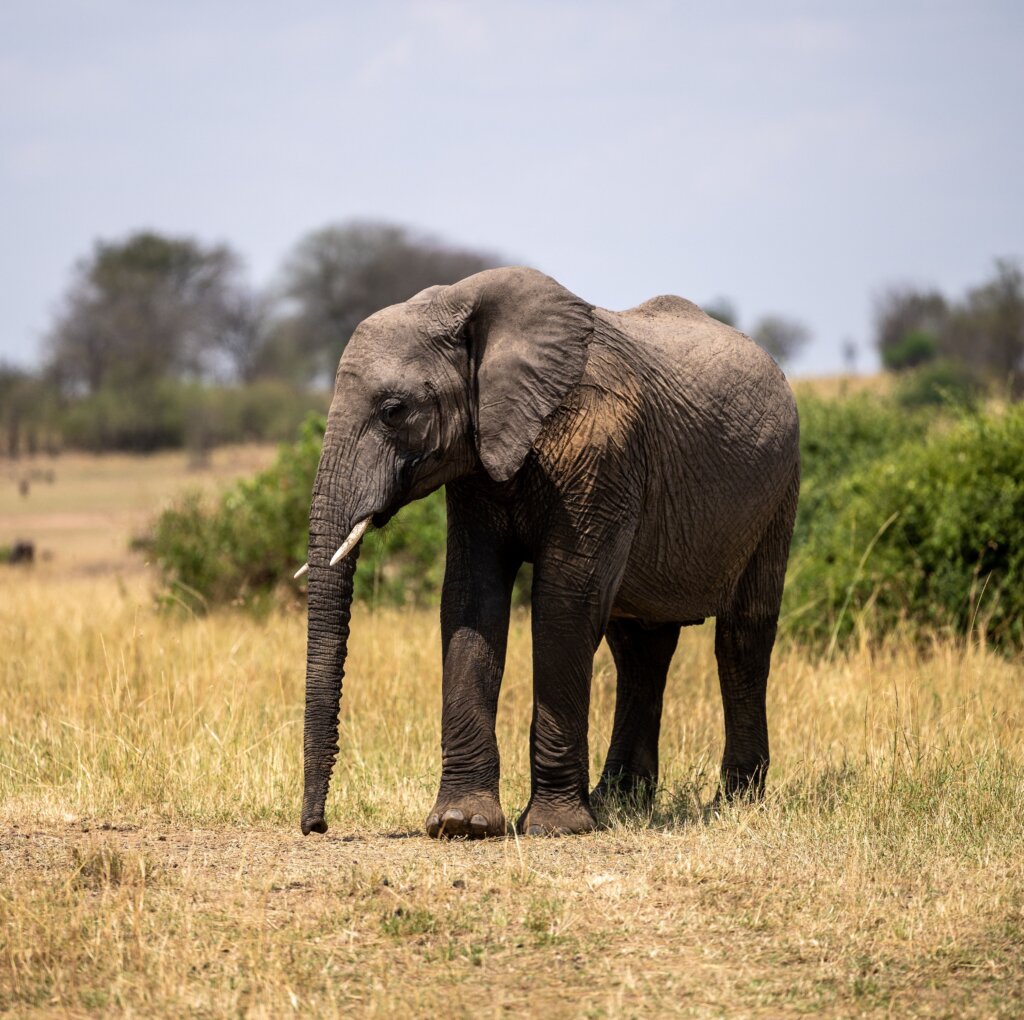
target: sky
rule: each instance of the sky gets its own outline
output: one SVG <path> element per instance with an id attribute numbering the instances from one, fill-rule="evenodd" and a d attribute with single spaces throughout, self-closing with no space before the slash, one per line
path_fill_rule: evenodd
<path id="1" fill-rule="evenodd" d="M 100 238 L 115 239 L 141 227 L 233 245 L 245 259 L 253 283 L 273 287 L 288 251 L 306 231 L 354 218 L 389 220 L 539 267 L 594 304 L 625 309 L 659 293 L 676 293 L 703 304 L 727 295 L 748 330 L 763 313 L 782 313 L 806 322 L 814 339 L 790 368 L 795 376 L 840 372 L 845 339 L 859 345 L 858 369 L 873 370 L 872 302 L 885 286 L 934 285 L 953 297 L 990 276 L 995 256 L 1024 257 L 1024 3 L 987 0 L 912 2 L 654 2 L 500 2 L 451 0 L 269 3 L 5 0 L 0 9 L 0 360 L 33 367 L 74 265 Z"/>

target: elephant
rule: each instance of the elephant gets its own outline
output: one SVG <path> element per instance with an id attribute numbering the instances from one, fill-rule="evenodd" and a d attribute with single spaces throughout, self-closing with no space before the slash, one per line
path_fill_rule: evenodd
<path id="1" fill-rule="evenodd" d="M 308 605 L 302 833 L 326 832 L 325 801 L 338 750 L 338 719 L 358 544 L 367 527 L 382 527 L 403 505 L 446 486 L 447 558 L 441 598 L 442 670 L 441 779 L 425 828 L 430 837 L 505 836 L 495 719 L 505 657 L 513 582 L 522 563 L 532 562 L 533 711 L 530 731 L 531 795 L 515 827 L 523 835 L 567 835 L 595 829 L 594 803 L 619 791 L 650 797 L 658 781 L 658 746 L 664 687 L 681 628 L 715 617 L 715 651 L 724 710 L 725 736 L 719 795 L 759 797 L 769 764 L 766 689 L 800 484 L 799 421 L 791 388 L 773 359 L 748 338 L 680 297 L 662 295 L 621 313 L 593 306 L 536 269 L 509 267 L 483 271 L 449 286 L 434 286 L 370 316 L 355 328 L 339 362 L 308 518 Z M 588 715 L 594 654 L 604 636 L 617 670 L 613 731 L 602 775 L 593 792 L 589 788 Z"/>

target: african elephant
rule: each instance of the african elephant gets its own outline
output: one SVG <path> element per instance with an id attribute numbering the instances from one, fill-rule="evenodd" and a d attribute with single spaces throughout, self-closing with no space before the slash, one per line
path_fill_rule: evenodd
<path id="1" fill-rule="evenodd" d="M 431 289 L 370 316 L 356 328 L 340 360 L 310 510 L 303 833 L 326 831 L 325 801 L 338 747 L 338 716 L 358 542 L 368 526 L 381 526 L 404 505 L 445 485 L 448 517 L 447 563 L 442 596 L 442 766 L 439 794 L 425 824 L 431 837 L 504 835 L 494 721 L 504 664 L 513 581 L 522 562 L 532 562 L 533 712 L 530 736 L 532 795 L 517 825 L 524 835 L 581 833 L 596 827 L 590 799 L 615 787 L 652 791 L 658 775 L 658 742 L 664 685 L 681 626 L 716 617 L 715 645 L 725 716 L 722 791 L 759 795 L 769 761 L 765 693 L 799 488 L 798 416 L 789 386 L 773 360 L 750 340 L 680 297 L 660 296 L 622 313 L 594 307 L 535 269 L 501 267 Z M 593 657 L 605 635 L 617 666 L 617 702 L 606 766 L 594 792 L 588 794 L 588 713 Z"/>

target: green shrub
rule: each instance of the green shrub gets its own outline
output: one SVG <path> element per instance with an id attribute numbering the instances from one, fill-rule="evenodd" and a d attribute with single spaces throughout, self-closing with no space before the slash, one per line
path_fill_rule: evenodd
<path id="1" fill-rule="evenodd" d="M 879 636 L 900 625 L 923 632 L 937 628 L 961 634 L 981 628 L 993 642 L 1014 648 L 1024 636 L 1024 404 L 1002 414 L 962 412 L 958 421 L 927 407 L 908 412 L 897 401 L 861 396 L 833 401 L 801 399 L 803 487 L 784 606 L 783 632 L 825 650 L 848 637 L 858 625 Z M 299 590 L 305 585 L 290 578 L 306 555 L 308 505 L 324 430 L 323 418 L 310 418 L 297 443 L 282 448 L 274 465 L 251 480 L 238 483 L 213 506 L 192 495 L 162 515 L 151 543 L 169 589 L 191 605 L 255 603 L 280 584 Z M 437 602 L 443 577 L 446 523 L 443 492 L 409 505 L 383 531 L 371 531 L 364 541 L 356 577 L 356 598 L 388 604 Z M 526 570 L 515 599 L 525 601 L 530 579 Z"/>
<path id="2" fill-rule="evenodd" d="M 830 513 L 830 496 L 837 482 L 868 464 L 895 451 L 909 441 L 922 441 L 936 417 L 933 408 L 909 413 L 892 401 L 867 394 L 830 400 L 808 396 L 799 399 L 801 434 L 801 494 L 793 547 L 803 544 L 813 524 L 823 512 Z"/>
<path id="3" fill-rule="evenodd" d="M 982 631 L 990 641 L 1008 648 L 1018 647 L 1024 637 L 1024 405 L 1015 405 L 1002 414 L 992 411 L 963 416 L 954 426 L 934 429 L 925 441 L 907 441 L 820 491 L 812 520 L 806 520 L 801 543 L 794 548 L 787 584 L 785 630 L 798 638 L 830 648 L 860 627 L 879 636 L 903 626 L 922 634 L 939 629 L 961 635 Z"/>
<path id="4" fill-rule="evenodd" d="M 273 465 L 253 478 L 236 483 L 213 505 L 197 494 L 190 494 L 159 516 L 148 547 L 158 563 L 167 591 L 194 609 L 224 603 L 255 604 L 281 583 L 301 589 L 306 583 L 292 581 L 293 572 L 306 559 L 309 503 L 325 427 L 324 418 L 312 415 L 304 424 L 298 442 L 281 448 Z M 355 584 L 355 598 L 394 604 L 405 602 L 428 603 L 437 599 L 443 577 L 445 538 L 445 508 L 443 491 L 408 506 L 385 529 L 370 532 L 362 544 Z"/>
<path id="5" fill-rule="evenodd" d="M 974 407 L 983 389 L 968 368 L 947 358 L 929 363 L 905 374 L 901 379 L 895 395 L 899 404 L 905 408 L 912 409 L 931 406 L 942 406 L 968 408 Z"/>
<path id="6" fill-rule="evenodd" d="M 913 330 L 905 335 L 899 343 L 882 349 L 881 354 L 884 367 L 892 371 L 901 371 L 914 368 L 932 362 L 938 355 L 938 345 L 935 336 L 927 330 Z"/>
<path id="7" fill-rule="evenodd" d="M 291 575 L 306 556 L 306 536 L 311 487 L 318 461 L 324 426 L 323 418 L 309 417 L 296 443 L 281 448 L 274 463 L 251 479 L 237 482 L 213 505 L 197 493 L 187 495 L 158 518 L 150 544 L 168 590 L 193 607 L 228 602 L 249 602 Z"/>

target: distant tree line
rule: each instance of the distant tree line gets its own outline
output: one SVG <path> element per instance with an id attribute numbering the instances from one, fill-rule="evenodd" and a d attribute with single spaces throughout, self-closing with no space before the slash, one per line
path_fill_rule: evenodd
<path id="1" fill-rule="evenodd" d="M 496 253 L 460 247 L 402 226 L 378 222 L 354 221 L 321 228 L 301 238 L 285 259 L 273 285 L 257 289 L 247 278 L 241 256 L 229 246 L 142 230 L 120 240 L 100 240 L 76 265 L 44 341 L 42 367 L 36 374 L 0 365 L 0 454 L 9 455 L 63 447 L 145 450 L 184 445 L 201 451 L 222 442 L 290 439 L 309 410 L 325 410 L 335 365 L 353 329 L 363 318 L 428 286 L 449 283 L 507 261 Z M 930 365 L 929 385 L 965 385 L 963 375 L 1000 379 L 1018 396 L 1024 389 L 1024 298 L 1020 267 L 1000 260 L 994 278 L 955 302 L 934 291 L 892 287 L 876 304 L 877 341 L 885 366 L 901 372 Z M 801 321 L 771 313 L 753 323 L 749 334 L 781 363 L 793 358 L 811 337 Z M 736 308 L 725 298 L 707 304 L 709 314 L 738 326 Z"/>
<path id="2" fill-rule="evenodd" d="M 881 293 L 875 302 L 875 341 L 885 368 L 906 377 L 908 385 L 923 393 L 929 383 L 937 390 L 954 390 L 959 393 L 994 385 L 1016 400 L 1024 395 L 1024 274 L 1018 261 L 997 258 L 991 277 L 956 300 L 948 298 L 938 290 L 908 286 L 894 286 Z"/>
<path id="3" fill-rule="evenodd" d="M 368 315 L 432 285 L 450 283 L 507 261 L 496 253 L 461 247 L 396 224 L 355 220 L 310 232 L 292 248 L 271 287 L 255 288 L 247 278 L 242 257 L 227 244 L 205 244 L 196 239 L 141 231 L 119 240 L 99 240 L 76 265 L 44 341 L 41 371 L 34 373 L 0 365 L 0 453 L 10 456 L 66 446 L 144 451 L 181 445 L 202 451 L 219 442 L 290 439 L 308 411 L 325 409 L 337 360 L 356 325 Z M 774 315 L 759 322 L 753 336 L 782 361 L 807 341 L 807 331 L 793 320 Z"/>
<path id="4" fill-rule="evenodd" d="M 495 254 L 460 248 L 400 226 L 369 222 L 353 222 L 317 230 L 301 240 L 290 254 L 273 286 L 261 290 L 248 283 L 240 255 L 227 245 L 142 231 L 116 241 L 100 241 L 78 262 L 44 342 L 43 366 L 36 374 L 0 365 L 0 427 L 3 431 L 2 452 L 10 456 L 63 446 L 97 449 L 148 450 L 185 445 L 202 450 L 218 442 L 290 439 L 309 410 L 323 410 L 334 368 L 354 325 L 377 309 L 405 299 L 428 285 L 451 282 L 502 262 Z"/>

